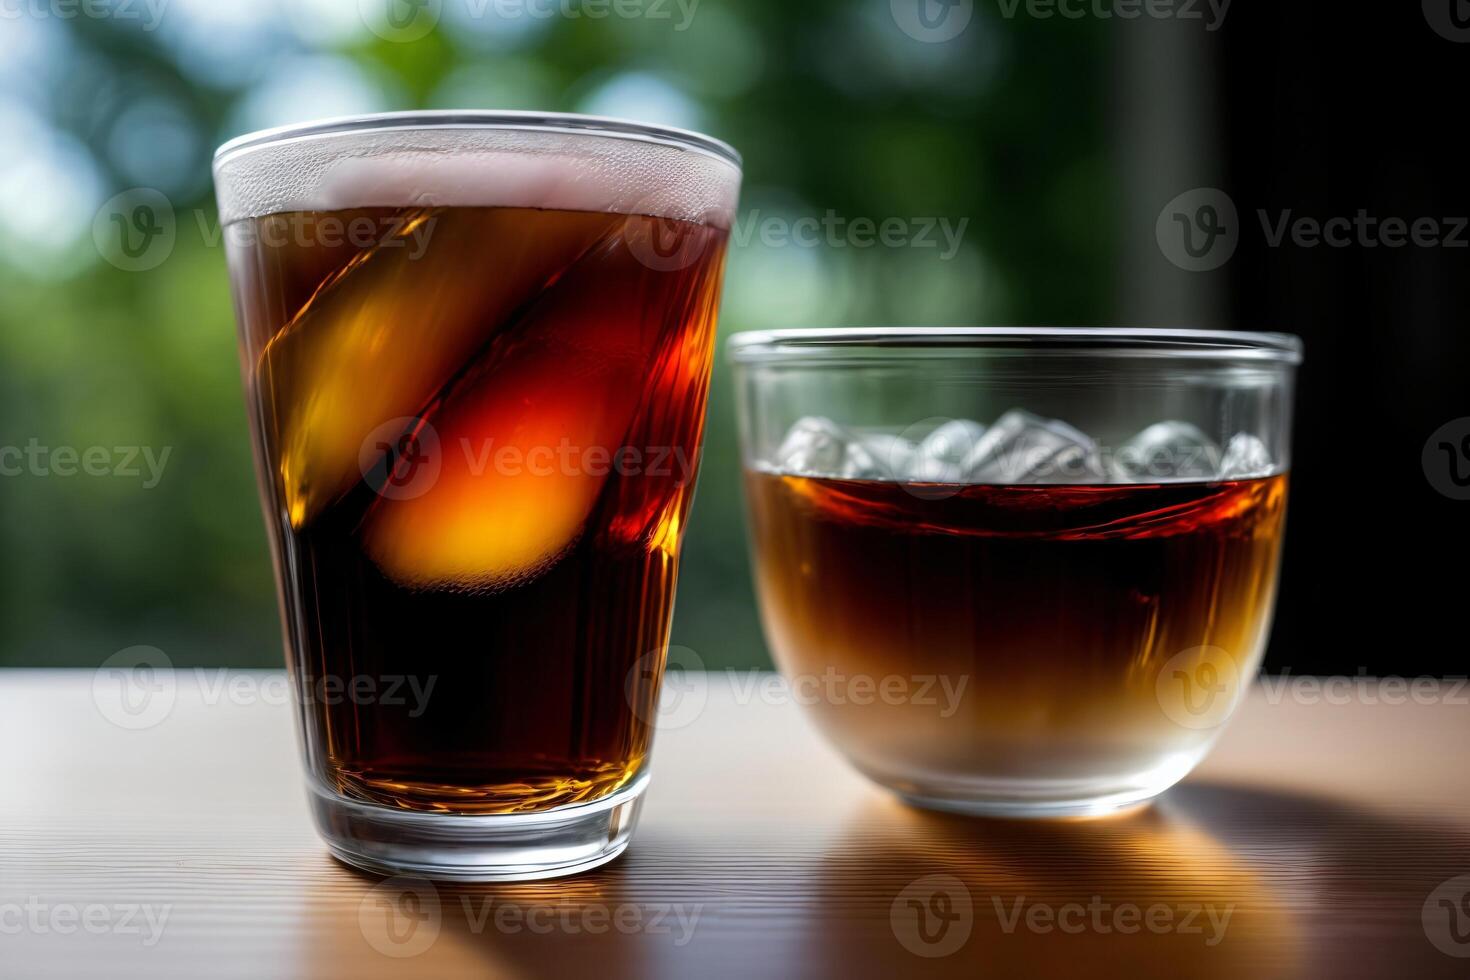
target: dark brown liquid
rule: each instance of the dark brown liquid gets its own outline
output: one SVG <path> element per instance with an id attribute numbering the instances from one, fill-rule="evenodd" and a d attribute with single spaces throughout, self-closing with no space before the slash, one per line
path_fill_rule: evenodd
<path id="1" fill-rule="evenodd" d="M 300 694 L 308 765 L 323 783 L 356 798 L 406 808 L 492 813 L 542 809 L 605 797 L 637 776 L 647 755 L 680 544 L 702 429 L 726 233 L 711 227 L 612 214 L 500 208 L 448 208 L 275 215 L 233 230 L 231 256 L 244 343 L 245 373 L 270 526 L 275 536 L 290 665 Z M 368 223 L 378 232 L 372 244 L 348 244 L 326 233 Z"/>
<path id="2" fill-rule="evenodd" d="M 769 640 L 785 672 L 798 678 L 836 671 L 846 682 L 814 688 L 817 721 L 858 766 L 887 784 L 1048 779 L 1062 782 L 1139 772 L 1208 743 L 1210 725 L 1196 725 L 1172 699 L 1165 664 L 1188 676 L 1249 678 L 1258 663 L 1274 595 L 1287 477 L 1232 482 L 1135 486 L 971 486 L 941 499 L 924 499 L 898 483 L 794 477 L 751 471 L 747 477 L 758 588 Z M 867 678 L 873 691 L 887 678 L 896 697 L 852 698 L 854 678 Z M 930 677 L 925 703 L 912 696 L 924 683 Z"/>

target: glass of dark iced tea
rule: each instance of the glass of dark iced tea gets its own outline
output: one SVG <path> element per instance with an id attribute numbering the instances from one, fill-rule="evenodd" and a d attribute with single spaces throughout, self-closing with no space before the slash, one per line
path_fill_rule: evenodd
<path id="1" fill-rule="evenodd" d="M 768 642 L 780 667 L 827 737 L 864 774 L 919 806 L 1017 816 L 1097 813 L 1149 799 L 1186 775 L 1208 750 L 1257 672 L 1273 610 L 1287 493 L 1292 386 L 1301 344 L 1291 336 L 1194 330 L 980 329 L 792 330 L 737 335 L 733 341 L 754 573 Z"/>
<path id="2" fill-rule="evenodd" d="M 482 880 L 536 878 L 579 871 L 612 859 L 627 846 L 645 784 L 679 553 L 698 458 L 726 243 L 740 178 L 739 158 L 728 146 L 696 134 L 589 117 L 494 113 L 426 113 L 363 117 L 247 136 L 220 149 L 214 166 L 240 332 L 244 381 L 315 819 L 330 848 L 345 861 L 374 870 Z"/>

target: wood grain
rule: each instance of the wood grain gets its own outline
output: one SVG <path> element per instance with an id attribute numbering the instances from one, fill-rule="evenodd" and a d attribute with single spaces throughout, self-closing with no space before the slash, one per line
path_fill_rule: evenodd
<path id="1" fill-rule="evenodd" d="M 346 869 L 328 857 L 308 824 L 290 713 L 271 674 L 241 673 L 240 696 L 220 696 L 217 675 L 179 671 L 171 712 L 150 729 L 125 731 L 98 711 L 89 672 L 0 672 L 0 974 L 29 977 L 919 976 L 1466 977 L 1470 961 L 1439 950 L 1430 933 L 1463 954 L 1431 892 L 1470 869 L 1470 773 L 1460 755 L 1470 733 L 1470 709 L 1459 703 L 1309 703 L 1257 689 L 1206 764 L 1153 807 L 1109 819 L 1038 823 L 966 820 L 907 809 L 853 774 L 811 731 L 797 706 L 749 697 L 749 676 L 708 675 L 688 724 L 659 732 L 651 791 L 632 849 L 614 864 L 578 878 L 511 886 L 401 886 Z M 940 944 L 916 939 L 913 899 L 935 915 L 940 890 L 954 899 Z"/>

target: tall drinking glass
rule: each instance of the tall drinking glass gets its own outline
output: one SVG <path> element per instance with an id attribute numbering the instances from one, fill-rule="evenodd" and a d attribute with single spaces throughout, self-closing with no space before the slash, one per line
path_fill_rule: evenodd
<path id="1" fill-rule="evenodd" d="M 273 553 L 310 796 L 318 829 L 337 857 L 367 869 L 466 879 L 526 879 L 571 873 L 609 861 L 627 846 L 644 789 L 680 546 L 698 459 L 726 243 L 740 180 L 739 156 L 725 144 L 691 133 L 592 117 L 506 113 L 423 113 L 362 117 L 243 136 L 218 150 L 214 168 L 240 332 L 243 373 L 262 497 Z"/>

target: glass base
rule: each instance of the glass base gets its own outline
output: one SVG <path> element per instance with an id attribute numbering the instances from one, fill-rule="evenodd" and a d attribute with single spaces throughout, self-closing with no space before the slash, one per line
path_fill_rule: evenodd
<path id="1" fill-rule="evenodd" d="M 337 858 L 357 868 L 384 875 L 411 874 L 433 879 L 468 882 L 526 881 L 570 875 L 595 868 L 616 858 L 627 847 L 636 823 L 648 777 L 645 773 L 623 790 L 603 800 L 543 812 L 494 815 L 463 815 L 395 809 L 343 798 L 312 780 L 309 785 L 313 815 L 320 835 Z"/>
<path id="2" fill-rule="evenodd" d="M 970 777 L 966 779 L 930 779 L 921 784 L 884 779 L 870 773 L 870 778 L 889 788 L 907 803 L 922 808 L 962 814 L 1006 818 L 1036 818 L 1100 816 L 1143 806 L 1185 777 L 1209 749 L 1208 744 L 1189 751 L 1170 754 L 1142 772 L 1080 779 Z"/>
<path id="3" fill-rule="evenodd" d="M 930 797 L 904 793 L 898 794 L 906 803 L 920 808 L 967 815 L 1018 819 L 1099 816 L 1143 807 L 1163 791 L 1150 789 L 1107 796 L 1067 800 L 1009 800 L 1001 799 L 983 800 Z"/>

